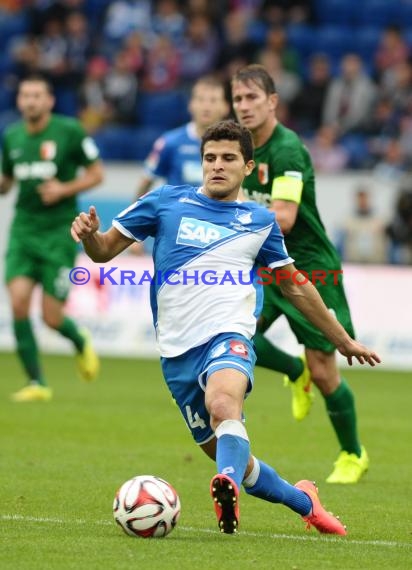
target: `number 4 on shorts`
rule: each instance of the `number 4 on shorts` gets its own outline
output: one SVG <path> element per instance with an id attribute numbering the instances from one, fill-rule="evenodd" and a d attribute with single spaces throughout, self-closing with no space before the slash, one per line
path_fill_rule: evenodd
<path id="1" fill-rule="evenodd" d="M 198 412 L 192 413 L 191 407 L 188 404 L 185 408 L 186 412 L 188 425 L 193 429 L 195 428 L 199 428 L 203 429 L 207 426 L 206 425 L 205 421 L 199 416 Z"/>

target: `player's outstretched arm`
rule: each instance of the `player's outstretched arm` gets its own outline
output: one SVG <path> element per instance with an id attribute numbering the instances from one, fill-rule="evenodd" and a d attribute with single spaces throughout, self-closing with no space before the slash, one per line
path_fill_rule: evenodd
<path id="1" fill-rule="evenodd" d="M 289 278 L 280 280 L 279 285 L 284 296 L 315 326 L 334 344 L 339 352 L 347 358 L 349 364 L 352 365 L 354 357 L 362 364 L 367 363 L 372 366 L 381 362 L 380 357 L 374 352 L 351 338 L 342 326 L 327 308 L 315 287 L 303 275 L 299 274 L 293 264 L 290 264 L 281 269 L 289 272 Z M 295 278 L 292 280 L 292 274 Z"/>
<path id="2" fill-rule="evenodd" d="M 100 222 L 95 207 L 91 206 L 88 213 L 82 212 L 72 221 L 71 234 L 74 240 L 78 243 L 82 243 L 85 251 L 90 258 L 96 262 L 104 262 L 109 261 L 128 247 L 134 241 L 122 234 L 114 227 L 103 233 L 99 232 Z"/>

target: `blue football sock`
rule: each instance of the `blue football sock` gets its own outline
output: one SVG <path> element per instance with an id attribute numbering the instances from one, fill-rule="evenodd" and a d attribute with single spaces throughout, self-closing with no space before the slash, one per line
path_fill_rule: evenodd
<path id="1" fill-rule="evenodd" d="M 247 486 L 247 480 L 244 485 L 246 493 L 270 502 L 283 504 L 299 514 L 304 516 L 308 515 L 312 508 L 312 503 L 310 499 L 306 494 L 289 483 L 280 477 L 272 467 L 259 460 L 255 459 L 259 464 L 260 469 L 257 479 L 252 486 Z"/>
<path id="2" fill-rule="evenodd" d="M 217 469 L 219 473 L 223 473 L 229 476 L 237 485 L 240 488 L 247 466 L 250 453 L 250 445 L 249 441 L 238 436 L 228 434 L 224 434 L 218 438 L 217 442 L 216 459 Z"/>
<path id="3" fill-rule="evenodd" d="M 218 472 L 229 476 L 236 484 L 239 489 L 242 483 L 249 459 L 250 455 L 250 444 L 246 430 L 242 422 L 238 420 L 224 420 L 216 429 L 215 433 L 217 438 L 216 459 L 217 468 Z"/>

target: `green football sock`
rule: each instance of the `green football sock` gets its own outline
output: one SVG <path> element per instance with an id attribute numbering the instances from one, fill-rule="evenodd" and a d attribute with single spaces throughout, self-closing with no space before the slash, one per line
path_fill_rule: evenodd
<path id="1" fill-rule="evenodd" d="M 344 379 L 342 379 L 339 387 L 330 395 L 325 398 L 326 407 L 332 424 L 342 449 L 350 453 L 354 453 L 360 457 L 361 453 L 361 447 L 357 431 L 357 423 L 355 405 L 353 393 Z"/>
<path id="2" fill-rule="evenodd" d="M 256 365 L 285 374 L 289 377 L 291 381 L 294 381 L 302 374 L 304 366 L 302 360 L 298 357 L 293 356 L 277 348 L 260 332 L 257 331 L 253 339 L 254 342 L 257 359 Z"/>
<path id="3" fill-rule="evenodd" d="M 34 335 L 31 323 L 29 319 L 25 319 L 21 320 L 13 320 L 14 333 L 16 342 L 17 353 L 28 377 L 31 382 L 35 382 L 42 385 L 46 385 L 46 384 L 40 364 L 38 347 Z"/>
<path id="4" fill-rule="evenodd" d="M 80 332 L 78 327 L 74 321 L 65 316 L 61 324 L 56 330 L 63 336 L 71 340 L 75 347 L 78 352 L 82 352 L 84 345 L 85 341 L 84 337 Z"/>

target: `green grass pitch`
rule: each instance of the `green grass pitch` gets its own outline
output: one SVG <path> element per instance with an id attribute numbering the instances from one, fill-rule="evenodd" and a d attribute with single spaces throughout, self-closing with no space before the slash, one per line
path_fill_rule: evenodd
<path id="1" fill-rule="evenodd" d="M 215 465 L 196 448 L 163 382 L 158 361 L 103 359 L 101 379 L 87 386 L 76 379 L 72 358 L 49 356 L 44 358 L 45 368 L 56 397 L 51 403 L 15 404 L 8 401 L 9 394 L 22 386 L 22 376 L 14 354 L 0 354 L 1 383 L 0 388 L 0 566 L 2 570 L 120 570 L 133 568 L 179 570 L 199 568 L 233 570 L 254 568 L 284 570 L 363 569 L 412 569 L 412 423 L 410 419 L 412 386 L 410 374 L 372 369 L 344 371 L 356 394 L 361 435 L 371 459 L 371 470 L 357 486 L 328 486 L 324 481 L 339 450 L 328 423 L 321 398 L 317 395 L 311 415 L 301 424 L 291 418 L 289 394 L 278 376 L 257 368 L 255 389 L 244 405 L 254 454 L 276 467 L 280 474 L 292 482 L 305 477 L 317 481 L 324 504 L 339 515 L 348 528 L 348 537 L 321 536 L 314 530 L 307 532 L 301 519 L 287 508 L 257 500 L 241 493 L 241 529 L 236 536 L 221 535 L 218 531 L 208 490 Z M 165 478 L 177 489 L 183 505 L 179 525 L 167 538 L 147 540 L 125 536 L 112 519 L 112 504 L 115 491 L 126 479 L 138 474 L 153 474 Z"/>

